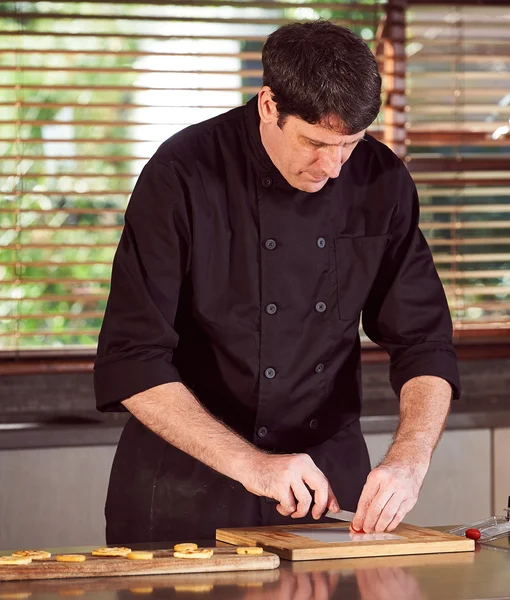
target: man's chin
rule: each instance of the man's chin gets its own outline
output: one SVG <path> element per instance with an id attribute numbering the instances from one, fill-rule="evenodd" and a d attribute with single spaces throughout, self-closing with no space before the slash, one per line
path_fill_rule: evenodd
<path id="1" fill-rule="evenodd" d="M 310 193 L 314 193 L 319 191 L 327 184 L 328 179 L 327 177 L 322 180 L 314 182 L 310 181 L 305 182 L 301 181 L 298 182 L 293 186 L 302 191 Z"/>
<path id="2" fill-rule="evenodd" d="M 310 193 L 314 193 L 320 191 L 326 184 L 329 178 L 327 176 L 320 180 L 315 181 L 309 177 L 303 176 L 298 176 L 291 179 L 287 179 L 287 182 L 293 187 L 298 190 Z"/>

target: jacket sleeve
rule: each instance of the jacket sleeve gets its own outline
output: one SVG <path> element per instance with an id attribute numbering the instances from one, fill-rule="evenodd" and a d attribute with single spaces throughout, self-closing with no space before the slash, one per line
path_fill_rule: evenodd
<path id="1" fill-rule="evenodd" d="M 363 329 L 370 339 L 387 350 L 390 356 L 390 382 L 398 397 L 405 382 L 415 377 L 429 375 L 443 378 L 451 384 L 454 398 L 460 397 L 460 386 L 456 355 L 452 340 L 452 323 L 446 298 L 427 243 L 419 228 L 419 203 L 415 185 L 403 163 L 400 172 L 395 179 L 395 193 L 399 203 L 391 224 L 389 239 L 378 275 L 371 290 L 363 311 Z"/>
<path id="2" fill-rule="evenodd" d="M 173 326 L 182 282 L 189 270 L 190 226 L 185 203 L 185 192 L 173 164 L 163 165 L 154 158 L 147 163 L 137 182 L 125 214 L 125 224 L 113 263 L 110 293 L 98 342 L 97 356 L 94 367 L 94 383 L 97 409 L 101 411 L 123 411 L 122 400 L 163 383 L 180 381 L 179 373 L 172 363 L 173 351 L 178 343 L 178 335 Z"/>

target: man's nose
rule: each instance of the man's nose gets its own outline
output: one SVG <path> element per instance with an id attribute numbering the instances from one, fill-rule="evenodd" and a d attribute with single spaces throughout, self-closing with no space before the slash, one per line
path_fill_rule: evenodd
<path id="1" fill-rule="evenodd" d="M 330 147 L 322 154 L 321 159 L 321 167 L 325 173 L 329 178 L 335 178 L 339 176 L 344 161 L 343 158 L 343 149 L 341 148 Z"/>

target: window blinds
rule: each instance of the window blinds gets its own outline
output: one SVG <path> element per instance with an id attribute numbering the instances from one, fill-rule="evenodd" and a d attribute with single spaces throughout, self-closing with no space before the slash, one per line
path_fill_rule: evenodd
<path id="1" fill-rule="evenodd" d="M 185 0 L 114 3 L 91 0 L 84 2 L 9 2 L 0 5 L 0 143 L 3 159 L 0 165 L 0 349 L 6 354 L 62 350 L 72 353 L 94 348 L 107 299 L 112 259 L 121 232 L 125 207 L 139 171 L 163 140 L 187 125 L 210 118 L 240 104 L 256 94 L 261 84 L 261 47 L 268 34 L 287 21 L 323 18 L 348 26 L 372 43 L 384 6 L 377 4 L 345 4 L 334 2 L 298 2 Z"/>
<path id="2" fill-rule="evenodd" d="M 421 225 L 433 251 L 436 264 L 447 293 L 458 337 L 478 338 L 490 335 L 504 335 L 510 324 L 510 148 L 509 140 L 510 90 L 510 7 L 429 5 L 421 4 L 412 5 L 407 12 L 407 119 L 408 165 L 418 186 L 421 205 Z"/>

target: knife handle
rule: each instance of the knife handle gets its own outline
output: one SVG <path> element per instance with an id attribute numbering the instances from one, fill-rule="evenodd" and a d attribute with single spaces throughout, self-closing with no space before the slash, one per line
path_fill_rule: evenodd
<path id="1" fill-rule="evenodd" d="M 310 506 L 310 510 L 311 510 L 315 503 L 314 502 L 314 491 L 305 484 L 306 487 L 312 498 L 312 501 Z M 268 503 L 275 504 L 279 504 L 279 500 L 278 502 L 275 498 L 264 497 L 266 502 Z M 297 502 L 298 503 L 296 498 L 294 498 L 297 506 Z"/>

